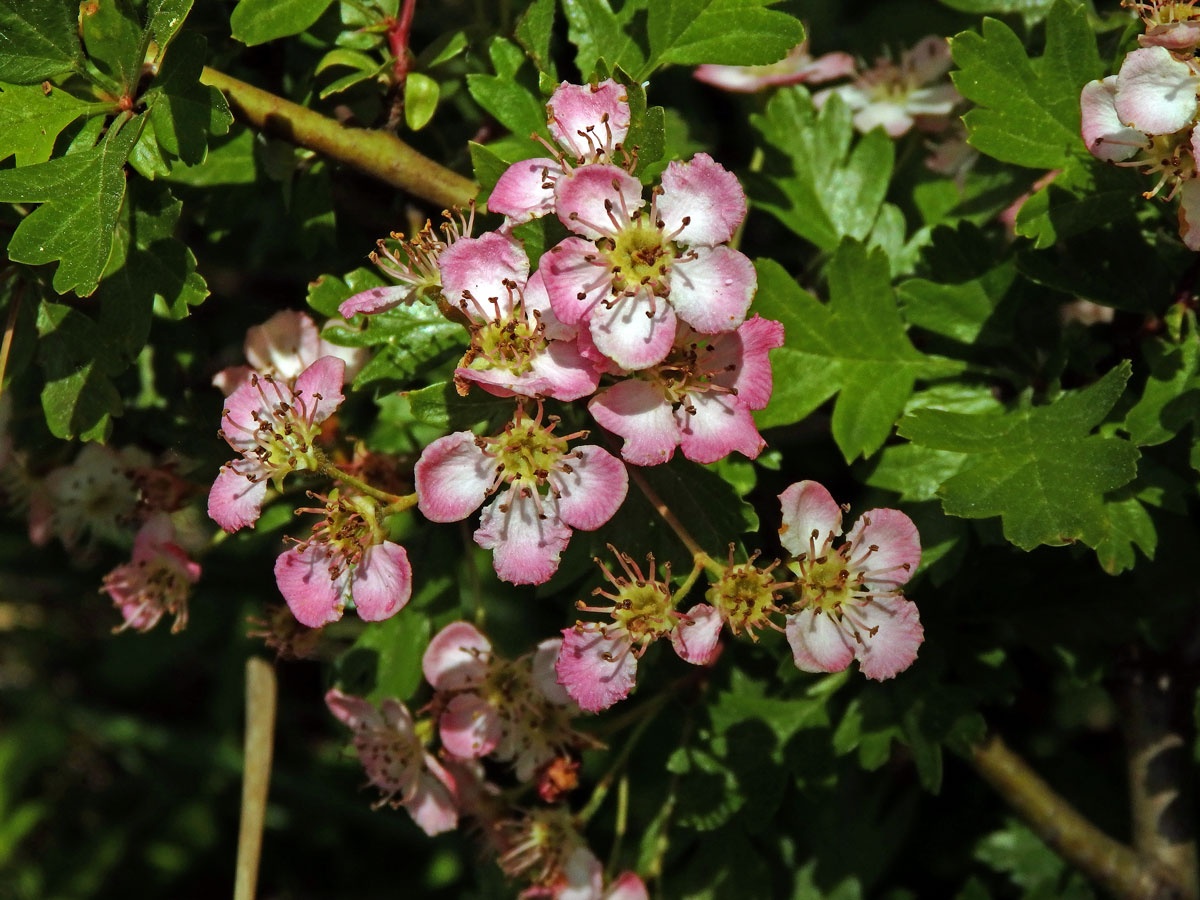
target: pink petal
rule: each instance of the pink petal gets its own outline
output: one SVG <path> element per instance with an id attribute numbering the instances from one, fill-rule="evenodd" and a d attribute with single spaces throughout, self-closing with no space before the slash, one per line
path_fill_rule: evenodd
<path id="1" fill-rule="evenodd" d="M 712 378 L 715 383 L 735 389 L 738 401 L 747 408 L 753 410 L 764 409 L 769 402 L 773 387 L 772 370 L 768 351 L 784 346 L 784 329 L 782 323 L 755 316 L 743 323 L 735 332 L 707 337 L 707 344 L 712 350 L 701 354 L 698 364 L 705 370 L 721 373 Z M 698 342 L 705 343 L 705 337 L 699 337 Z"/>
<path id="2" fill-rule="evenodd" d="M 734 395 L 723 393 L 688 393 L 687 399 L 695 413 L 682 406 L 673 412 L 679 426 L 681 450 L 689 460 L 706 464 L 721 460 L 735 450 L 752 459 L 756 458 L 766 445 L 759 433 L 749 410 Z"/>
<path id="3" fill-rule="evenodd" d="M 451 305 L 465 309 L 469 315 L 479 320 L 491 320 L 495 315 L 494 299 L 502 315 L 507 315 L 512 309 L 512 292 L 506 282 L 512 282 L 518 287 L 523 287 L 529 275 L 529 261 L 521 245 L 511 238 L 497 232 L 488 232 L 477 238 L 460 238 L 440 253 L 438 263 L 444 297 Z"/>
<path id="4" fill-rule="evenodd" d="M 414 477 L 419 509 L 426 518 L 435 522 L 453 522 L 465 518 L 482 504 L 496 476 L 496 460 L 486 455 L 475 443 L 475 437 L 470 431 L 461 431 L 439 438 L 427 446 L 415 466 Z"/>
<path id="5" fill-rule="evenodd" d="M 630 114 L 625 87 L 609 79 L 596 85 L 575 85 L 564 82 L 556 89 L 547 104 L 549 115 L 547 124 L 554 139 L 577 159 L 595 159 L 599 149 L 609 153 L 626 138 L 630 125 Z"/>
<path id="6" fill-rule="evenodd" d="M 1197 111 L 1197 87 L 1200 81 L 1192 72 L 1188 64 L 1178 60 L 1164 47 L 1157 46 L 1135 50 L 1127 55 L 1118 74 L 1115 107 L 1120 121 L 1148 135 L 1161 135 L 1173 133 L 1192 123 Z"/>
<path id="7" fill-rule="evenodd" d="M 793 654 L 794 663 L 802 672 L 836 672 L 844 670 L 854 658 L 856 643 L 830 615 L 805 608 L 799 613 L 786 617 L 785 633 Z"/>
<path id="8" fill-rule="evenodd" d="M 603 895 L 601 900 L 649 900 L 648 891 L 643 881 L 633 872 L 625 871 L 613 881 L 608 890 Z"/>
<path id="9" fill-rule="evenodd" d="M 1098 158 L 1109 161 L 1124 161 L 1136 154 L 1140 148 L 1148 144 L 1148 138 L 1139 131 L 1125 126 L 1117 115 L 1115 101 L 1117 76 L 1109 76 L 1102 81 L 1096 80 L 1085 85 L 1080 97 L 1082 123 L 1081 134 L 1087 149 Z"/>
<path id="10" fill-rule="evenodd" d="M 579 399 L 595 392 L 600 376 L 593 364 L 581 355 L 574 341 L 550 341 L 545 348 L 531 359 L 529 370 L 520 374 L 515 374 L 502 368 L 474 368 L 481 361 L 476 359 L 471 368 L 458 368 L 455 372 L 457 377 L 477 383 L 496 396 L 542 396 L 564 401 Z"/>
<path id="11" fill-rule="evenodd" d="M 363 698 L 346 694 L 333 687 L 326 694 L 324 699 L 331 713 L 340 721 L 355 731 L 365 728 L 380 728 L 384 723 L 378 709 Z"/>
<path id="12" fill-rule="evenodd" d="M 540 268 L 530 276 L 524 290 L 524 308 L 527 316 L 537 319 L 543 327 L 545 337 L 551 341 L 569 341 L 577 338 L 578 328 L 562 323 L 554 312 L 545 283 L 542 270 Z"/>
<path id="13" fill-rule="evenodd" d="M 557 637 L 543 640 L 538 644 L 531 661 L 531 673 L 534 685 L 549 702 L 559 706 L 574 706 L 570 696 L 558 681 L 555 665 L 562 646 L 562 639 Z"/>
<path id="14" fill-rule="evenodd" d="M 404 805 L 416 824 L 427 834 L 431 836 L 455 829 L 458 822 L 458 816 L 449 775 L 430 757 L 426 756 L 426 771 L 422 771 L 417 777 L 413 792 Z"/>
<path id="15" fill-rule="evenodd" d="M 439 720 L 439 732 L 443 746 L 451 754 L 466 759 L 483 757 L 492 752 L 499 743 L 502 736 L 502 726 L 497 709 L 477 694 L 468 692 L 458 694 L 449 701 Z"/>
<path id="16" fill-rule="evenodd" d="M 346 346 L 334 343 L 322 338 L 319 342 L 318 356 L 332 356 L 343 360 L 346 366 L 344 380 L 350 383 L 372 357 L 367 348 Z M 349 324 L 343 319 L 336 316 L 325 321 L 325 328 L 335 327 L 350 328 Z"/>
<path id="17" fill-rule="evenodd" d="M 299 311 L 285 310 L 275 314 L 263 324 L 248 329 L 244 346 L 245 357 L 252 367 L 261 372 L 271 372 L 289 382 L 296 378 L 306 367 L 318 358 L 319 334 L 315 324 L 309 316 Z"/>
<path id="18" fill-rule="evenodd" d="M 1194 250 L 1200 250 L 1200 182 L 1194 178 L 1184 182 L 1179 192 L 1180 203 L 1179 212 L 1180 235 L 1187 248 Z"/>
<path id="19" fill-rule="evenodd" d="M 403 284 L 373 287 L 353 295 L 341 303 L 338 308 L 339 314 L 348 319 L 358 314 L 375 314 L 390 310 L 408 302 L 414 290 L 413 284 Z"/>
<path id="20" fill-rule="evenodd" d="M 248 380 L 235 389 L 225 400 L 222 418 L 220 426 L 231 445 L 239 451 L 253 450 L 258 444 L 255 436 L 258 426 L 257 417 L 266 421 L 272 421 L 271 409 L 266 399 L 269 395 L 272 405 L 282 400 L 289 402 L 293 399 L 292 393 L 285 385 L 279 385 L 277 390 L 261 378 L 257 378 L 257 385 Z"/>
<path id="21" fill-rule="evenodd" d="M 759 91 L 772 86 L 780 86 L 801 83 L 819 83 L 855 74 L 855 63 L 853 57 L 846 53 L 838 52 L 826 54 L 814 60 L 808 55 L 806 43 L 793 48 L 784 59 L 774 64 L 757 66 L 734 66 L 707 64 L 699 66 L 693 74 L 696 79 L 727 91 L 747 93 Z"/>
<path id="22" fill-rule="evenodd" d="M 317 628 L 341 619 L 344 605 L 345 576 L 331 578 L 329 572 L 330 558 L 321 544 L 311 544 L 301 549 L 294 547 L 284 552 L 277 558 L 274 569 L 277 584 L 296 620 L 307 627 Z"/>
<path id="23" fill-rule="evenodd" d="M 500 177 L 488 198 L 487 211 L 505 216 L 509 227 L 521 224 L 554 212 L 554 195 L 553 182 L 564 174 L 559 164 L 552 158 L 535 158 L 514 162 Z"/>
<path id="24" fill-rule="evenodd" d="M 911 72 L 916 84 L 928 84 L 940 78 L 950 70 L 953 62 L 948 41 L 943 37 L 935 35 L 928 35 L 902 55 L 902 66 Z"/>
<path id="25" fill-rule="evenodd" d="M 681 437 L 669 400 L 661 386 L 652 382 L 631 379 L 620 382 L 597 395 L 588 404 L 589 412 L 601 426 L 625 439 L 621 454 L 625 461 L 638 465 L 655 465 L 669 461 Z"/>
<path id="26" fill-rule="evenodd" d="M 553 889 L 553 900 L 600 900 L 603 887 L 603 866 L 593 853 L 588 848 L 581 846 L 571 852 L 562 868 L 566 883 Z"/>
<path id="27" fill-rule="evenodd" d="M 693 248 L 694 257 L 676 262 L 669 275 L 670 301 L 678 317 L 702 333 L 731 332 L 743 323 L 756 289 L 756 273 L 750 260 L 741 253 L 726 246 Z"/>
<path id="28" fill-rule="evenodd" d="M 611 296 L 613 290 L 611 273 L 607 267 L 588 261 L 597 259 L 598 251 L 594 244 L 577 237 L 571 237 L 562 241 L 548 252 L 540 269 L 553 311 L 561 323 L 570 326 L 576 325 L 601 301 Z"/>
<path id="29" fill-rule="evenodd" d="M 620 507 L 627 493 L 628 477 L 623 463 L 598 446 L 585 445 L 575 447 L 573 452 L 579 456 L 569 462 L 572 472 L 556 471 L 553 476 L 554 483 L 561 493 L 558 502 L 559 516 L 565 524 L 580 530 L 592 531 L 606 523 Z"/>
<path id="30" fill-rule="evenodd" d="M 560 556 L 570 540 L 571 529 L 560 521 L 555 502 L 552 497 L 542 498 L 543 519 L 533 498 L 522 495 L 519 488 L 510 488 L 484 508 L 474 539 L 480 547 L 493 550 L 493 566 L 501 580 L 514 584 L 540 584 L 549 580 L 558 568 Z"/>
<path id="31" fill-rule="evenodd" d="M 254 483 L 228 465 L 223 467 L 210 490 L 207 509 L 209 516 L 226 532 L 233 533 L 244 527 L 253 527 L 260 515 L 267 488 L 266 481 L 260 478 Z M 248 468 L 239 460 L 235 461 L 241 468 Z"/>
<path id="32" fill-rule="evenodd" d="M 588 164 L 580 167 L 554 182 L 556 213 L 563 224 L 577 234 L 592 239 L 613 235 L 618 228 L 610 217 L 609 210 L 621 221 L 627 221 L 645 202 L 641 195 L 643 186 L 636 178 L 617 166 L 606 164 Z"/>
<path id="33" fill-rule="evenodd" d="M 779 497 L 782 509 L 782 522 L 779 533 L 782 545 L 796 558 L 810 553 L 810 541 L 814 542 L 818 550 L 834 537 L 841 534 L 842 510 L 825 488 L 817 482 L 807 480 L 792 484 Z"/>
<path id="34" fill-rule="evenodd" d="M 1181 22 L 1166 23 L 1149 28 L 1146 33 L 1138 36 L 1138 42 L 1141 47 L 1160 46 L 1173 51 L 1187 51 L 1195 49 L 1200 42 L 1200 21 Z"/>
<path id="35" fill-rule="evenodd" d="M 563 629 L 563 645 L 556 664 L 558 680 L 581 709 L 590 712 L 598 712 L 627 697 L 635 684 L 637 661 L 627 632 L 603 633 L 597 623 L 583 623 L 575 627 Z"/>
<path id="36" fill-rule="evenodd" d="M 855 612 L 867 632 L 860 631 L 862 643 L 856 645 L 856 652 L 862 672 L 868 678 L 881 681 L 891 678 L 912 664 L 923 641 L 923 630 L 916 605 L 902 598 L 876 598 L 856 606 Z M 870 629 L 877 629 L 872 635 Z"/>
<path id="37" fill-rule="evenodd" d="M 231 366 L 223 369 L 214 375 L 211 383 L 226 396 L 230 395 L 238 388 L 247 382 L 254 370 L 248 366 Z"/>
<path id="38" fill-rule="evenodd" d="M 671 641 L 676 653 L 681 659 L 696 665 L 708 665 L 715 661 L 720 651 L 719 641 L 723 620 L 718 611 L 708 604 L 701 603 L 694 606 L 685 613 L 686 619 L 680 622 L 671 634 Z"/>
<path id="39" fill-rule="evenodd" d="M 405 549 L 389 540 L 367 549 L 351 576 L 351 592 L 358 615 L 365 621 L 381 621 L 389 618 L 405 606 L 411 597 L 412 587 L 412 571 Z"/>
<path id="40" fill-rule="evenodd" d="M 463 621 L 449 623 L 437 633 L 430 642 L 422 658 L 422 670 L 425 678 L 438 692 L 451 692 L 471 689 L 480 685 L 486 676 L 492 647 L 487 638 L 473 625 Z"/>
<path id="41" fill-rule="evenodd" d="M 345 368 L 344 360 L 330 355 L 319 359 L 303 371 L 296 380 L 294 389 L 297 401 L 305 406 L 306 417 L 315 423 L 321 423 L 336 411 L 344 399 L 341 390 L 344 378 Z"/>
<path id="42" fill-rule="evenodd" d="M 745 195 L 736 176 L 714 161 L 708 154 L 698 153 L 687 163 L 672 161 L 661 178 L 663 191 L 657 202 L 657 208 L 666 233 L 674 236 L 673 240 L 685 245 L 714 245 L 729 241 L 747 213 Z"/>
<path id="43" fill-rule="evenodd" d="M 597 349 L 625 369 L 633 371 L 645 368 L 662 361 L 670 351 L 676 331 L 676 317 L 670 304 L 660 298 L 655 299 L 646 291 L 640 290 L 632 296 L 624 295 L 608 306 L 602 303 L 593 308 L 587 322 L 590 336 Z"/>
<path id="44" fill-rule="evenodd" d="M 850 561 L 851 566 L 861 559 L 858 566 L 866 575 L 865 583 L 871 590 L 890 590 L 907 582 L 916 571 L 922 558 L 919 533 L 910 518 L 902 512 L 892 509 L 873 509 L 863 514 L 847 535 L 847 540 L 854 547 Z M 872 545 L 879 548 L 874 551 L 869 550 Z"/>

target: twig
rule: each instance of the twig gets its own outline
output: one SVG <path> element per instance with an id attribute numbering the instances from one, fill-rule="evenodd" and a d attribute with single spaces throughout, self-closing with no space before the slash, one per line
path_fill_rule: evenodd
<path id="1" fill-rule="evenodd" d="M 675 533 L 692 555 L 695 563 L 719 574 L 724 571 L 724 567 L 716 564 L 700 546 L 685 527 L 666 504 L 649 485 L 635 466 L 627 466 L 626 468 L 631 478 L 659 515 Z"/>
<path id="2" fill-rule="evenodd" d="M 1143 858 L 1130 847 L 1115 840 L 1098 829 L 1057 793 L 996 735 L 991 735 L 968 752 L 967 759 L 976 770 L 1028 823 L 1035 832 L 1054 850 L 1098 884 L 1118 897 L 1128 900 L 1179 900 L 1187 896 L 1161 866 Z"/>
<path id="3" fill-rule="evenodd" d="M 387 132 L 347 127 L 312 110 L 250 85 L 219 71 L 205 67 L 201 74 L 201 82 L 219 89 L 226 95 L 235 116 L 248 125 L 356 168 L 393 186 L 440 206 L 465 206 L 476 194 L 477 186 L 470 180 L 438 164 Z"/>
<path id="4" fill-rule="evenodd" d="M 244 742 L 244 774 L 234 894 L 234 900 L 254 900 L 261 852 L 267 797 L 270 777 L 277 692 L 275 673 L 271 664 L 260 658 L 252 657 L 246 661 L 246 728 Z"/>
<path id="5" fill-rule="evenodd" d="M 24 284 L 18 281 L 15 286 L 3 338 L 0 342 L 0 397 L 3 393 L 4 379 L 11 348 L 16 322 L 22 299 Z M 8 276 L 0 276 L 0 281 Z"/>

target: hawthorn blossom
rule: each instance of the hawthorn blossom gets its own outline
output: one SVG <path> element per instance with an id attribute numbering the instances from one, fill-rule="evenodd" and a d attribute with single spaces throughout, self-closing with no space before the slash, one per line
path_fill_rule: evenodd
<path id="1" fill-rule="evenodd" d="M 755 316 L 733 331 L 715 335 L 700 334 L 686 325 L 679 324 L 672 349 L 664 360 L 601 392 L 589 402 L 589 410 L 598 423 L 623 438 L 622 459 L 636 465 L 655 465 L 669 461 L 678 445 L 689 460 L 712 464 L 735 450 L 754 460 L 765 446 L 751 413 L 766 407 L 772 391 L 772 375 L 768 353 L 784 344 L 783 324 Z"/>
<path id="2" fill-rule="evenodd" d="M 943 80 L 952 65 L 948 42 L 939 36 L 928 36 L 902 54 L 899 63 L 881 57 L 873 67 L 865 71 L 852 83 L 820 91 L 812 97 L 818 110 L 834 95 L 839 96 L 854 113 L 853 124 L 862 133 L 881 125 L 890 137 L 897 138 L 907 133 L 915 124 L 927 131 L 930 127 L 939 128 L 962 98 L 948 80 Z"/>
<path id="3" fill-rule="evenodd" d="M 188 614 L 187 603 L 190 586 L 198 581 L 201 569 L 175 541 L 175 531 L 169 515 L 157 512 L 140 528 L 135 538 L 131 562 L 121 565 L 105 576 L 101 590 L 109 595 L 125 621 L 113 631 L 122 631 L 128 628 L 142 632 L 150 631 L 167 613 L 175 618 L 170 631 L 177 632 L 186 627 Z"/>
<path id="4" fill-rule="evenodd" d="M 323 514 L 323 520 L 313 527 L 313 537 L 287 550 L 278 557 L 274 568 L 277 584 L 294 616 L 303 625 L 317 629 L 340 619 L 347 601 L 353 601 L 355 610 L 364 621 L 382 621 L 392 616 L 407 604 L 412 592 L 412 570 L 404 547 L 387 540 L 374 500 L 358 495 L 342 496 L 336 489 L 328 496 L 324 507 L 296 510 Z"/>
<path id="5" fill-rule="evenodd" d="M 768 65 L 744 66 L 705 64 L 694 70 L 693 75 L 697 80 L 729 92 L 752 93 L 772 87 L 804 83 L 808 84 L 828 82 L 842 77 L 853 76 L 856 70 L 854 59 L 850 54 L 842 52 L 829 53 L 815 59 L 808 53 L 808 39 L 790 50 L 782 60 Z"/>
<path id="6" fill-rule="evenodd" d="M 649 895 L 644 882 L 634 873 L 628 870 L 622 873 L 606 887 L 603 878 L 603 866 L 593 852 L 585 846 L 579 846 L 567 859 L 562 871 L 562 879 L 550 893 L 554 900 L 649 900 Z"/>
<path id="7" fill-rule="evenodd" d="M 1200 11 L 1196 10 L 1193 2 L 1174 0 L 1150 0 L 1146 2 L 1130 2 L 1126 1 L 1121 4 L 1136 9 L 1141 17 L 1147 32 L 1138 36 L 1138 42 L 1141 47 L 1160 46 L 1176 53 L 1190 53 L 1195 51 L 1200 44 Z"/>
<path id="8" fill-rule="evenodd" d="M 483 548 L 494 550 L 493 565 L 500 579 L 515 584 L 542 584 L 554 574 L 574 528 L 593 531 L 609 520 L 623 502 L 628 487 L 624 465 L 599 446 L 583 445 L 567 451 L 568 440 L 586 436 L 586 432 L 555 436 L 556 416 L 543 425 L 540 404 L 535 418 L 528 417 L 521 406 L 500 434 L 482 439 L 465 430 L 439 438 L 425 448 L 414 469 L 419 510 L 432 522 L 453 522 L 467 517 L 492 495 L 493 499 L 484 508 L 473 539 Z"/>
<path id="9" fill-rule="evenodd" d="M 227 396 L 249 379 L 251 373 L 270 374 L 289 385 L 293 384 L 300 373 L 322 356 L 336 356 L 346 363 L 345 377 L 350 380 L 366 363 L 366 350 L 337 345 L 323 339 L 312 319 L 304 312 L 285 310 L 277 313 L 261 325 L 253 326 L 247 330 L 243 349 L 249 366 L 233 366 L 223 369 L 213 377 L 212 383 Z M 346 324 L 335 319 L 326 324 Z"/>
<path id="10" fill-rule="evenodd" d="M 223 466 L 209 493 L 208 514 L 228 533 L 255 524 L 260 514 L 268 479 L 278 489 L 286 475 L 297 470 L 318 470 L 323 462 L 323 453 L 314 445 L 323 423 L 337 408 L 344 398 L 341 392 L 345 363 L 336 357 L 322 357 L 301 372 L 292 387 L 273 376 L 254 374 L 228 397 L 222 415 L 223 427 L 218 433 L 241 456 Z"/>
<path id="11" fill-rule="evenodd" d="M 133 474 L 137 469 L 149 466 L 152 461 L 148 454 L 134 446 L 115 450 L 96 443 L 87 443 L 71 464 L 53 469 L 40 483 L 31 484 L 29 494 L 29 533 L 31 542 L 41 547 L 55 535 L 70 549 L 85 548 L 98 539 L 114 540 L 127 533 L 137 514 L 139 494 Z"/>
<path id="12" fill-rule="evenodd" d="M 570 402 L 595 392 L 600 378 L 596 366 L 581 354 L 576 341 L 576 328 L 561 324 L 552 312 L 540 271 L 529 277 L 529 260 L 520 244 L 504 234 L 487 233 L 477 238 L 463 238 L 443 253 L 439 263 L 444 301 L 457 307 L 468 324 L 471 343 L 454 375 L 460 394 L 466 394 L 470 383 L 477 383 L 487 392 L 500 396 L 543 396 Z"/>
<path id="13" fill-rule="evenodd" d="M 779 582 L 772 573 L 782 562 L 777 559 L 763 567 L 756 566 L 759 551 L 753 552 L 745 563 L 734 562 L 734 547 L 731 543 L 728 562 L 722 574 L 710 586 L 705 595 L 706 600 L 735 635 L 745 631 L 752 640 L 757 642 L 756 629 L 767 627 L 783 632 L 773 617 L 783 611 L 779 605 L 783 591 L 794 586 L 794 581 Z"/>
<path id="14" fill-rule="evenodd" d="M 708 665 L 716 659 L 722 619 L 710 605 L 697 603 L 686 614 L 674 611 L 676 600 L 669 586 L 669 565 L 665 579 L 657 579 L 653 555 L 648 556 L 649 565 L 645 573 L 628 555 L 620 553 L 610 546 L 625 574 L 619 577 L 600 562 L 601 569 L 614 590 L 596 588 L 592 594 L 611 600 L 612 606 L 589 606 L 579 600 L 577 610 L 608 613 L 613 623 L 581 622 L 563 630 L 562 646 L 555 665 L 558 681 L 582 710 L 595 713 L 605 709 L 628 696 L 635 684 L 638 659 L 654 641 L 667 636 L 679 657 L 696 665 Z"/>
<path id="15" fill-rule="evenodd" d="M 563 81 L 546 104 L 548 116 L 547 125 L 558 146 L 547 145 L 553 156 L 522 160 L 510 165 L 497 182 L 488 199 L 488 210 L 505 216 L 504 231 L 510 231 L 513 226 L 555 212 L 555 186 L 561 179 L 573 177 L 581 167 L 585 169 L 592 164 L 613 162 L 630 128 L 630 112 L 625 88 L 609 78 L 596 85 L 574 85 Z"/>
<path id="16" fill-rule="evenodd" d="M 647 209 L 638 179 L 614 165 L 591 165 L 554 184 L 557 217 L 576 234 L 553 247 L 541 269 L 554 313 L 566 325 L 584 324 L 597 350 L 627 370 L 643 369 L 662 361 L 670 351 L 675 338 L 677 318 L 704 334 L 732 331 L 744 321 L 756 288 L 756 273 L 748 258 L 727 245 L 746 214 L 746 198 L 736 177 L 702 152 L 687 162 L 671 161 Z"/>
<path id="17" fill-rule="evenodd" d="M 431 836 L 456 828 L 458 819 L 455 798 L 456 792 L 453 778 L 424 747 L 415 730 L 411 713 L 401 702 L 392 698 L 385 699 L 378 709 L 363 699 L 331 688 L 325 695 L 325 701 L 331 712 L 354 732 L 353 743 L 371 784 L 379 788 L 382 796 L 375 806 L 405 807 L 420 828 Z"/>
<path id="18" fill-rule="evenodd" d="M 864 676 L 876 680 L 887 680 L 910 666 L 924 637 L 916 605 L 904 598 L 901 589 L 921 562 L 920 536 L 909 517 L 894 509 L 873 509 L 863 514 L 836 549 L 831 545 L 842 532 L 842 509 L 822 485 L 808 480 L 791 485 L 780 497 L 782 509 L 781 543 L 793 555 L 789 565 L 797 579 L 792 588 L 795 600 L 786 619 L 786 634 L 797 667 L 807 672 L 834 672 L 843 670 L 856 657 Z"/>
<path id="19" fill-rule="evenodd" d="M 489 756 L 513 764 L 518 780 L 529 781 L 540 768 L 586 741 L 568 722 L 577 711 L 569 696 L 554 679 L 553 665 L 561 643 L 557 638 L 543 641 L 532 654 L 510 661 L 495 655 L 488 639 L 471 624 L 461 621 L 449 624 L 433 637 L 421 661 L 425 678 L 437 692 L 439 734 L 446 751 L 465 760 Z"/>

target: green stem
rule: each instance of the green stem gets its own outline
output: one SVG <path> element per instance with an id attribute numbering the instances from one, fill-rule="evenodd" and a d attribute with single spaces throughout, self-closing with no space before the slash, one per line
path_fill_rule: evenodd
<path id="1" fill-rule="evenodd" d="M 320 471 L 324 474 L 336 479 L 387 505 L 381 513 L 386 516 L 404 511 L 418 504 L 418 497 L 416 493 L 403 496 L 392 494 L 376 488 L 364 481 L 347 473 L 326 460 L 321 463 Z"/>
<path id="2" fill-rule="evenodd" d="M 701 554 L 695 558 L 692 571 L 685 580 L 676 590 L 673 595 L 672 600 L 673 605 L 677 605 L 680 601 L 684 599 L 694 585 L 700 574 L 706 567 L 705 560 L 711 561 L 709 557 L 705 554 Z"/>
<path id="3" fill-rule="evenodd" d="M 389 184 L 435 204 L 447 207 L 465 206 L 474 198 L 478 188 L 472 181 L 435 162 L 387 132 L 345 126 L 312 110 L 255 87 L 216 70 L 204 67 L 200 81 L 225 93 L 235 117 L 248 125 L 356 168 Z"/>
<path id="4" fill-rule="evenodd" d="M 653 714 L 663 707 L 674 692 L 667 689 L 638 709 L 637 713 L 642 717 L 635 729 L 631 732 L 621 750 L 614 760 L 609 769 L 596 785 L 586 805 L 576 816 L 576 824 L 581 829 L 601 807 L 618 775 L 623 771 L 624 767 L 642 735 L 655 718 Z"/>
<path id="5" fill-rule="evenodd" d="M 725 571 L 725 567 L 714 561 L 699 545 L 686 528 L 650 486 L 635 466 L 627 466 L 627 471 L 634 482 L 658 513 L 679 538 L 692 555 L 695 561 L 719 577 Z"/>

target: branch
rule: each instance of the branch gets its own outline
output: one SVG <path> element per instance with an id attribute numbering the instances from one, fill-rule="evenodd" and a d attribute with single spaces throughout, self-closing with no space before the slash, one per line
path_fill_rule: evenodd
<path id="1" fill-rule="evenodd" d="M 1160 865 L 1142 857 L 1130 847 L 1115 840 L 1099 830 L 1044 781 L 996 735 L 991 735 L 969 751 L 966 758 L 977 771 L 1028 823 L 1041 838 L 1067 861 L 1109 892 L 1125 900 L 1181 900 L 1187 895 Z"/>
<path id="2" fill-rule="evenodd" d="M 250 126 L 300 146 L 317 151 L 334 160 L 354 167 L 389 184 L 430 202 L 445 207 L 466 206 L 477 192 L 477 187 L 472 181 L 433 161 L 392 135 L 382 131 L 347 127 L 312 110 L 255 87 L 216 70 L 204 67 L 200 82 L 223 91 L 236 118 Z"/>
<path id="3" fill-rule="evenodd" d="M 244 740 L 244 767 L 242 801 L 235 880 L 234 900 L 254 900 L 256 888 L 271 767 L 277 691 L 274 668 L 262 658 L 251 657 L 246 661 L 246 728 Z"/>

